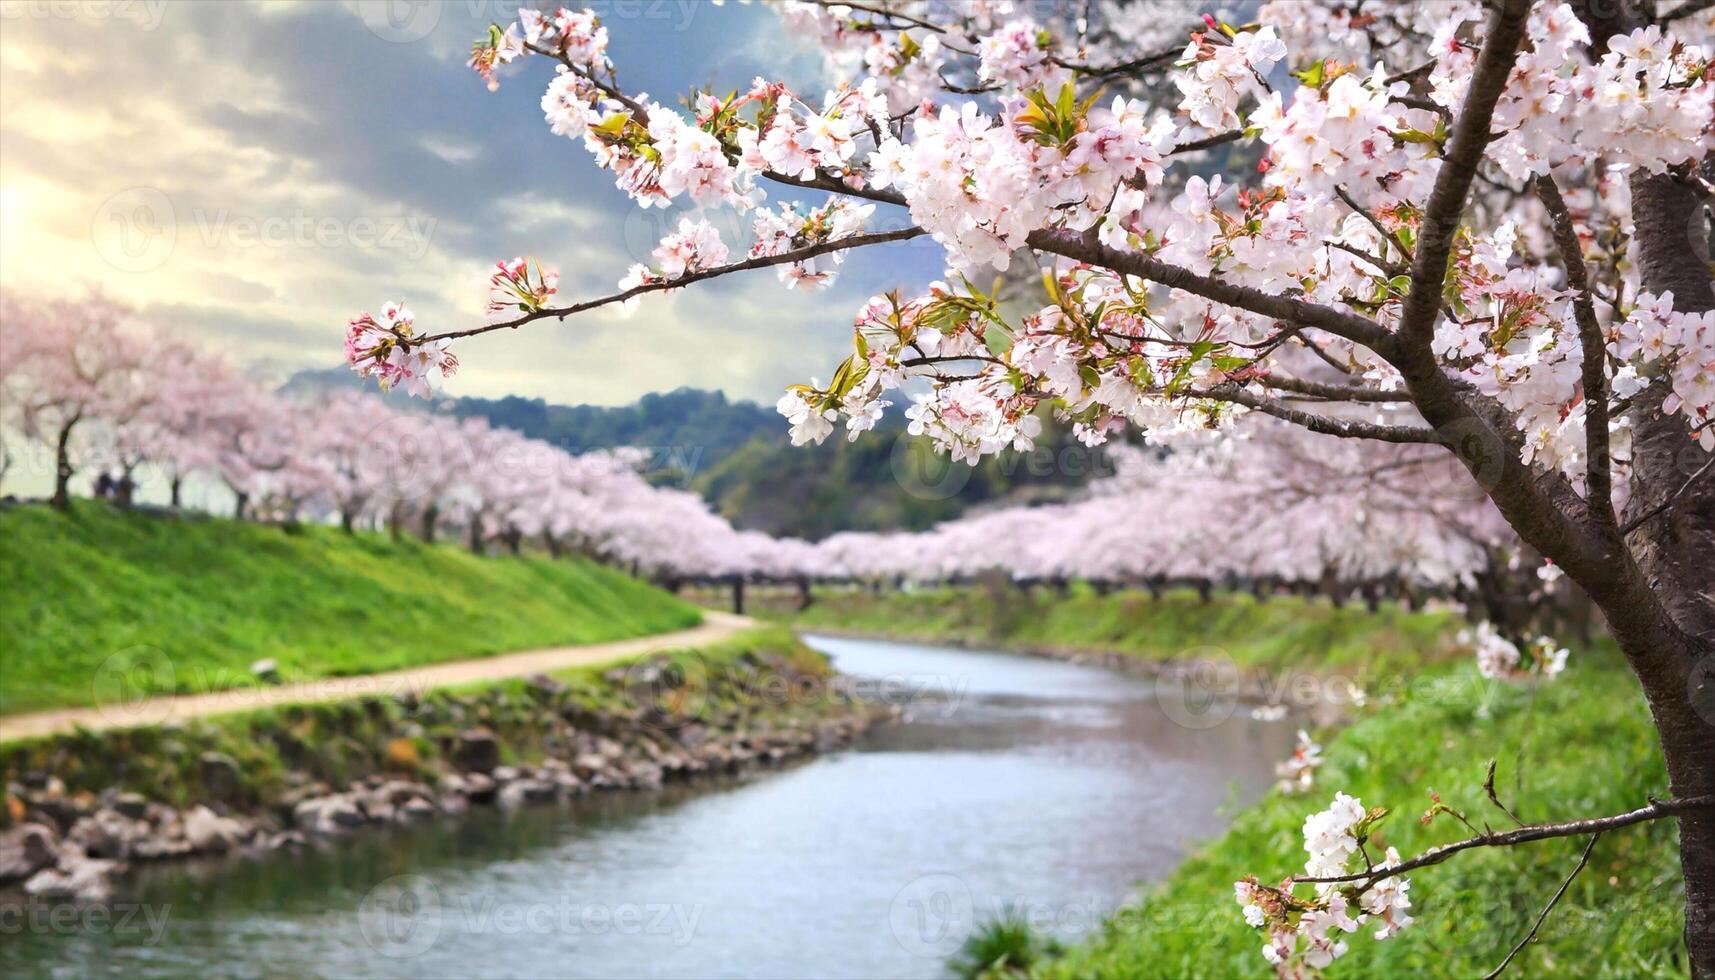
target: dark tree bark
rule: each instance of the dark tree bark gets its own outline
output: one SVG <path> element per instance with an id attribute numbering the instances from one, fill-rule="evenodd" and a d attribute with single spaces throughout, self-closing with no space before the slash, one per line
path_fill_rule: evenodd
<path id="1" fill-rule="evenodd" d="M 1629 498 L 1621 524 L 1638 573 L 1629 585 L 1649 598 L 1591 592 L 1644 686 L 1660 735 L 1674 796 L 1694 796 L 1715 793 L 1715 477 L 1710 468 L 1711 455 L 1686 436 L 1686 418 L 1661 412 L 1666 387 L 1659 381 L 1636 399 L 1628 415 L 1633 432 L 1633 468 Z M 1672 290 L 1677 311 L 1704 312 L 1715 308 L 1706 251 L 1709 236 L 1701 199 L 1690 185 L 1669 175 L 1638 174 L 1632 181 L 1633 213 L 1644 289 L 1657 294 Z M 1680 815 L 1681 860 L 1686 886 L 1686 941 L 1695 978 L 1715 978 L 1715 812 L 1703 811 Z"/>
<path id="2" fill-rule="evenodd" d="M 73 430 L 81 417 L 81 412 L 72 415 L 59 430 L 56 440 L 56 456 L 55 487 L 50 503 L 56 510 L 68 510 L 70 503 L 69 482 L 75 471 L 71 464 L 69 454 L 69 441 Z"/>
<path id="3" fill-rule="evenodd" d="M 426 543 L 432 543 L 436 540 L 439 514 L 437 507 L 431 504 L 425 507 L 421 516 L 419 532 L 422 540 Z"/>

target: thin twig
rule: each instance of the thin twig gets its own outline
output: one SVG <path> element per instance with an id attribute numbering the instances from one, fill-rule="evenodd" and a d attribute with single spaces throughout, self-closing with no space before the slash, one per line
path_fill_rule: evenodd
<path id="1" fill-rule="evenodd" d="M 1715 457 L 1712 457 L 1681 486 L 1659 504 L 1645 513 L 1627 522 L 1619 531 L 1622 536 L 1629 534 L 1649 521 L 1670 509 L 1692 486 L 1715 466 Z"/>
<path id="2" fill-rule="evenodd" d="M 1488 763 L 1486 776 L 1483 786 L 1490 801 L 1517 824 L 1521 827 L 1525 826 L 1524 822 L 1510 809 L 1499 800 L 1495 787 L 1496 767 L 1496 761 L 1492 759 Z"/>
<path id="3" fill-rule="evenodd" d="M 1576 865 L 1566 878 L 1538 916 L 1528 934 L 1513 948 L 1496 968 L 1485 975 L 1481 980 L 1494 980 L 1503 972 L 1523 948 L 1534 940 L 1550 912 L 1565 894 L 1574 879 L 1586 865 L 1595 846 L 1601 837 L 1601 832 L 1591 834 Z"/>

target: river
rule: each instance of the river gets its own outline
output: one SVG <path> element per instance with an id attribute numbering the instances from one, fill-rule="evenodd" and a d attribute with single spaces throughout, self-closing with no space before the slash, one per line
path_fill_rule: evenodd
<path id="1" fill-rule="evenodd" d="M 64 919 L 0 922 L 0 975 L 23 976 L 378 977 L 936 977 L 974 923 L 1007 912 L 1068 939 L 1093 928 L 1141 883 L 1161 878 L 1198 842 L 1220 832 L 1231 809 L 1258 796 L 1291 746 L 1290 724 L 1183 703 L 1170 689 L 1100 668 L 1004 654 L 860 640 L 811 637 L 861 689 L 903 704 L 902 721 L 874 728 L 853 749 L 781 769 L 637 794 L 599 794 L 569 805 L 504 814 L 489 809 L 425 826 L 364 833 L 306 853 L 146 871 L 111 914 L 63 912 Z"/>

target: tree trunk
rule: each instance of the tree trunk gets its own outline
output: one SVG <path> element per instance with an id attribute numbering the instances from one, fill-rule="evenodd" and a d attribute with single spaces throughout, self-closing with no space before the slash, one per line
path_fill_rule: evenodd
<path id="1" fill-rule="evenodd" d="M 394 503 L 389 509 L 387 521 L 387 527 L 391 540 L 396 543 L 402 541 L 403 535 L 402 525 L 404 516 L 402 503 Z"/>
<path id="2" fill-rule="evenodd" d="M 484 554 L 484 550 L 481 518 L 474 514 L 469 521 L 467 542 L 469 549 L 473 554 L 480 555 Z"/>
<path id="3" fill-rule="evenodd" d="M 69 440 L 73 429 L 81 415 L 75 415 L 61 427 L 56 440 L 56 468 L 54 492 L 50 502 L 53 507 L 63 511 L 69 509 L 69 481 L 74 472 L 69 459 Z"/>
<path id="4" fill-rule="evenodd" d="M 542 534 L 544 545 L 552 558 L 556 560 L 563 556 L 563 546 L 557 537 L 545 529 Z"/>
<path id="5" fill-rule="evenodd" d="M 1634 436 L 1631 490 L 1621 527 L 1638 526 L 1626 537 L 1639 571 L 1637 586 L 1660 602 L 1647 605 L 1617 591 L 1590 590 L 1643 685 L 1660 735 L 1673 795 L 1683 797 L 1715 794 L 1715 597 L 1710 586 L 1715 553 L 1715 475 L 1708 470 L 1712 457 L 1687 436 L 1684 414 L 1662 415 L 1663 383 L 1659 380 L 1636 398 L 1628 414 Z M 1715 308 L 1708 261 L 1710 231 L 1699 195 L 1690 185 L 1667 175 L 1638 174 L 1632 177 L 1633 216 L 1643 289 L 1659 295 L 1671 289 L 1676 312 L 1706 312 Z M 1715 810 L 1680 816 L 1681 859 L 1686 891 L 1685 938 L 1694 978 L 1715 979 Z"/>
<path id="6" fill-rule="evenodd" d="M 235 519 L 240 520 L 246 519 L 248 515 L 249 492 L 235 491 Z"/>
<path id="7" fill-rule="evenodd" d="M 436 538 L 438 519 L 438 508 L 431 504 L 422 511 L 419 531 L 421 539 L 426 543 L 433 543 Z"/>
<path id="8" fill-rule="evenodd" d="M 170 507 L 175 510 L 181 509 L 181 504 L 182 476 L 174 476 L 171 480 L 169 485 L 170 495 Z"/>
<path id="9" fill-rule="evenodd" d="M 732 593 L 733 613 L 743 615 L 745 611 L 745 583 L 743 577 L 735 577 L 732 581 Z"/>
<path id="10" fill-rule="evenodd" d="M 354 515 L 350 509 L 340 509 L 340 522 L 342 530 L 349 535 L 355 535 Z"/>
<path id="11" fill-rule="evenodd" d="M 799 577 L 797 582 L 799 601 L 798 606 L 799 612 L 808 609 L 814 602 L 810 582 L 807 577 Z"/>

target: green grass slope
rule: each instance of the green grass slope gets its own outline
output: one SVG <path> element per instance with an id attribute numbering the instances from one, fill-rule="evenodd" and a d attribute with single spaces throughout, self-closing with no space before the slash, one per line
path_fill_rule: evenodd
<path id="1" fill-rule="evenodd" d="M 545 646 L 600 642 L 694 626 L 701 616 L 694 608 L 658 589 L 587 561 L 474 556 L 458 548 L 313 526 L 292 529 L 220 520 L 175 520 L 122 512 L 81 500 L 68 515 L 31 505 L 0 509 L 0 713 L 85 704 L 122 694 L 210 691 L 253 683 L 247 667 L 258 658 L 274 658 L 284 681 L 363 674 Z"/>
<path id="2" fill-rule="evenodd" d="M 1394 811 L 1380 827 L 1381 847 L 1391 843 L 1407 856 L 1469 834 L 1446 814 L 1425 828 L 1417 819 L 1429 806 L 1431 789 L 1478 825 L 1509 826 L 1511 821 L 1487 802 L 1481 784 L 1488 759 L 1499 760 L 1498 794 L 1523 820 L 1536 821 L 1614 814 L 1645 804 L 1647 794 L 1668 795 L 1664 770 L 1643 699 L 1615 654 L 1578 656 L 1560 679 L 1533 692 L 1481 680 L 1470 664 L 1444 670 L 1416 685 L 1405 704 L 1379 706 L 1333 740 L 1315 787 L 1305 795 L 1271 795 L 1241 812 L 1225 836 L 1201 850 L 1129 913 L 1110 921 L 1105 932 L 1036 971 L 1049 977 L 1267 977 L 1274 972 L 1261 956 L 1262 935 L 1243 925 L 1231 883 L 1249 872 L 1269 881 L 1303 869 L 1302 822 L 1340 790 Z M 1350 951 L 1327 971 L 1330 977 L 1479 976 L 1494 968 L 1520 939 L 1576 862 L 1584 840 L 1575 839 L 1469 852 L 1411 875 L 1415 925 L 1382 943 L 1365 930 L 1346 938 Z M 1681 943 L 1683 882 L 1678 869 L 1676 833 L 1670 821 L 1660 821 L 1607 834 L 1533 943 L 1518 955 L 1508 974 L 1523 977 L 1683 977 L 1687 969 Z"/>

